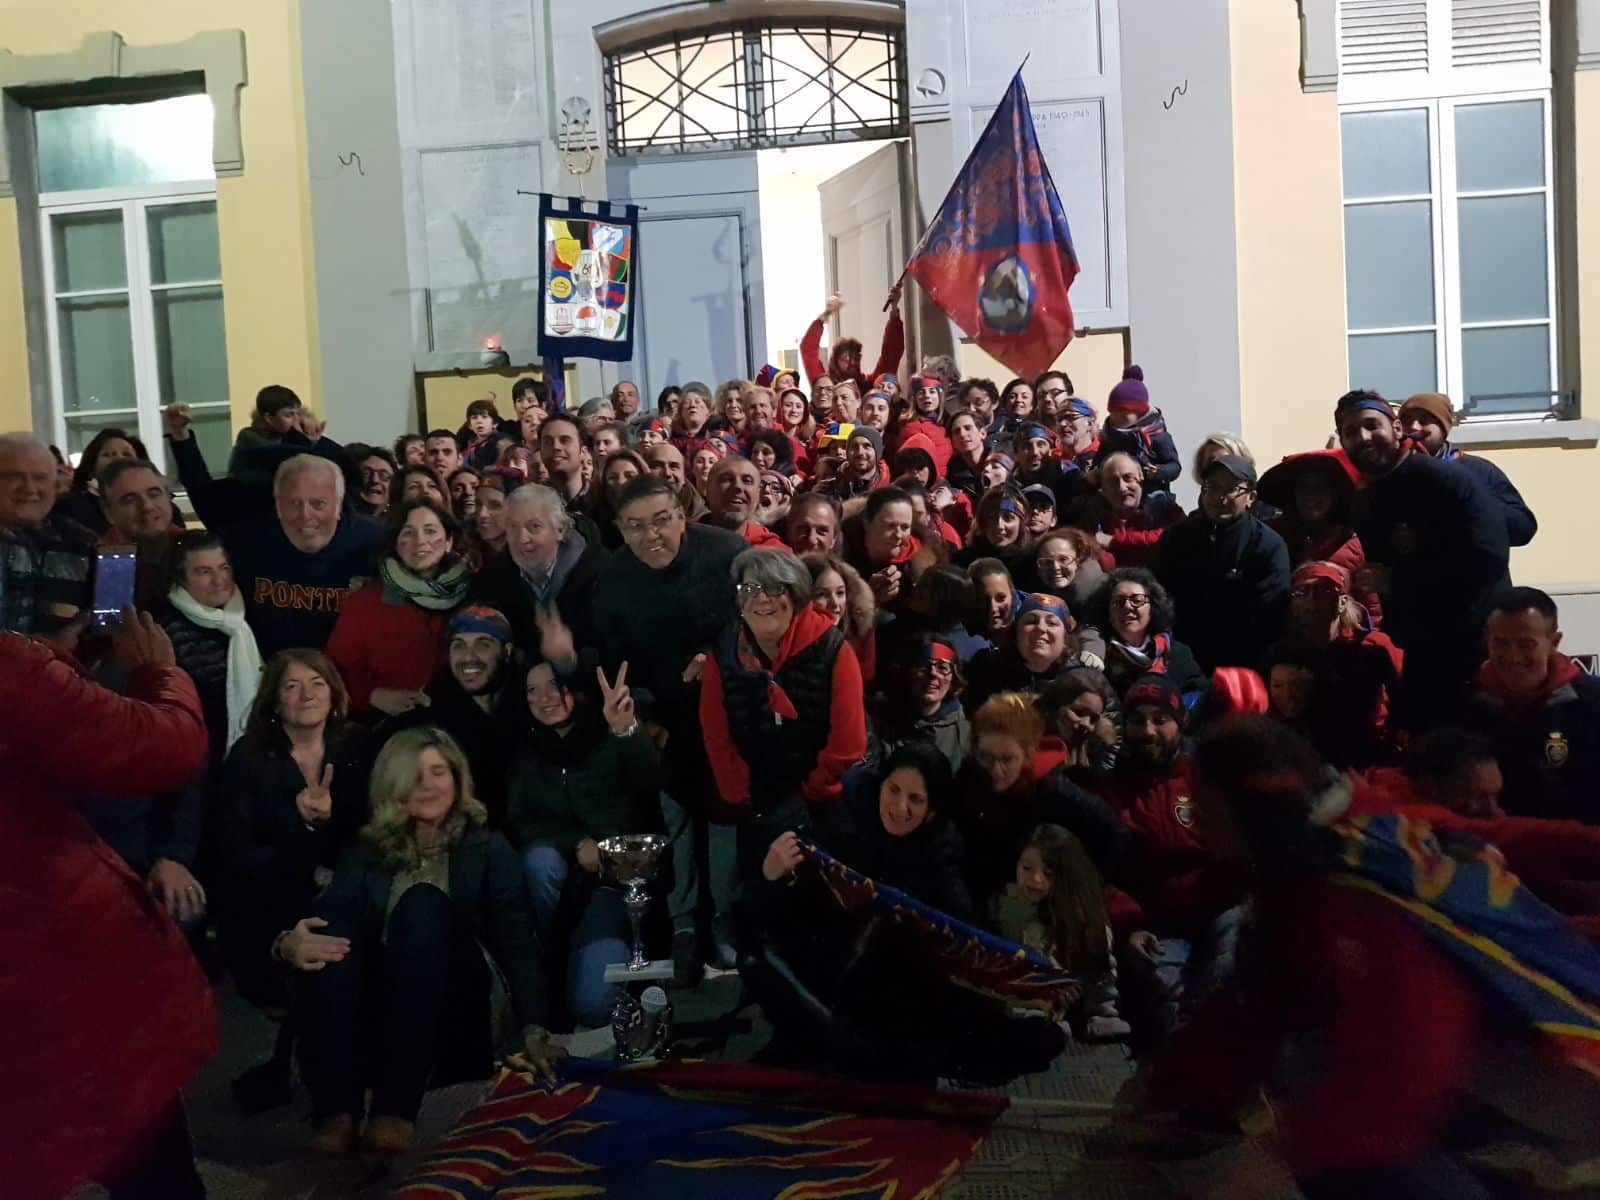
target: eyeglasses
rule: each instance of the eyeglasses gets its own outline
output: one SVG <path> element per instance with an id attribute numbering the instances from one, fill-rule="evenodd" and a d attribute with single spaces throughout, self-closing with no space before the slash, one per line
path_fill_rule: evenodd
<path id="1" fill-rule="evenodd" d="M 1068 393 L 1064 387 L 1058 387 L 1041 390 L 1038 395 L 1042 399 L 1054 399 L 1066 396 Z"/>
<path id="2" fill-rule="evenodd" d="M 1222 498 L 1237 495 L 1249 489 L 1250 485 L 1244 481 L 1231 481 L 1227 483 L 1203 483 L 1200 489 L 1202 495 Z"/>
<path id="3" fill-rule="evenodd" d="M 631 519 L 618 522 L 619 528 L 624 536 L 630 538 L 642 536 L 647 532 L 656 533 L 664 533 L 681 514 L 669 511 L 646 520 Z"/>
<path id="4" fill-rule="evenodd" d="M 953 678 L 953 665 L 948 662 L 933 660 L 918 663 L 915 667 L 916 671 L 942 678 Z"/>
<path id="5" fill-rule="evenodd" d="M 773 599 L 780 599 L 788 594 L 786 587 L 780 583 L 772 583 L 764 584 L 753 581 L 743 581 L 738 584 L 736 590 L 740 600 L 753 600 L 759 597 L 764 596 Z"/>
<path id="6" fill-rule="evenodd" d="M 1123 595 L 1111 597 L 1111 603 L 1116 606 L 1137 610 L 1141 610 L 1149 606 L 1151 602 L 1148 595 Z"/>

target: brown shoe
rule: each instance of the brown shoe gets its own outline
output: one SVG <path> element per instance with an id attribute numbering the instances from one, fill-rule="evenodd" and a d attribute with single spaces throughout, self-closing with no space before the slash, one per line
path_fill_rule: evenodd
<path id="1" fill-rule="evenodd" d="M 316 1153 L 334 1155 L 351 1153 L 356 1147 L 356 1129 L 354 1117 L 349 1114 L 335 1114 L 324 1119 L 319 1125 L 310 1142 L 310 1148 Z"/>
<path id="2" fill-rule="evenodd" d="M 413 1122 L 389 1116 L 370 1117 L 362 1134 L 362 1147 L 366 1152 L 388 1155 L 397 1155 L 409 1152 L 415 1146 L 415 1126 Z"/>

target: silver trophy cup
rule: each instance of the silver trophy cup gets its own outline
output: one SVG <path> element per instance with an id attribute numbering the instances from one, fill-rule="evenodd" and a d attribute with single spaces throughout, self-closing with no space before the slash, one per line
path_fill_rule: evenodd
<path id="1" fill-rule="evenodd" d="M 602 870 L 606 878 L 622 886 L 632 934 L 632 951 L 627 967 L 630 972 L 642 971 L 648 964 L 644 951 L 641 927 L 643 918 L 649 904 L 648 885 L 661 855 L 669 844 L 665 837 L 653 834 L 614 836 L 599 842 Z"/>

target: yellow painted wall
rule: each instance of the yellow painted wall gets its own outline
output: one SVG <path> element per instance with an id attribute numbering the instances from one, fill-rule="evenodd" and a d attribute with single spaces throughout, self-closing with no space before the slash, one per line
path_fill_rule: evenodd
<path id="1" fill-rule="evenodd" d="M 217 180 L 218 212 L 231 401 L 236 425 L 246 423 L 256 390 L 268 383 L 286 384 L 317 408 L 321 403 L 298 9 L 296 0 L 165 0 L 143 3 L 114 0 L 7 0 L 0 4 L 0 47 L 19 55 L 59 53 L 75 49 L 86 32 L 115 31 L 130 44 L 178 43 L 203 30 L 243 29 L 248 81 L 241 94 L 244 165 L 243 176 Z M 28 428 L 31 423 L 15 200 L 0 198 L 0 428 Z"/>
<path id="2" fill-rule="evenodd" d="M 1333 402 L 1347 389 L 1339 125 L 1335 93 L 1303 93 L 1299 81 L 1299 30 L 1296 5 L 1282 0 L 1230 0 L 1230 35 L 1243 436 L 1260 462 L 1273 463 L 1286 454 L 1321 446 L 1330 430 Z"/>
<path id="3" fill-rule="evenodd" d="M 502 418 L 509 419 L 516 413 L 511 399 L 512 387 L 517 380 L 525 376 L 543 377 L 543 370 L 525 366 L 503 370 L 484 370 L 423 377 L 423 415 L 419 431 L 435 428 L 457 429 L 464 423 L 466 407 L 474 401 L 492 397 Z M 566 381 L 569 401 L 578 395 L 576 364 L 567 366 Z"/>

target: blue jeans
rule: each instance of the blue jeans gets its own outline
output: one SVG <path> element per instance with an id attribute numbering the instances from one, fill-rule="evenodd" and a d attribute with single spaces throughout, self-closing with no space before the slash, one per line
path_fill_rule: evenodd
<path id="1" fill-rule="evenodd" d="M 1224 911 L 1194 941 L 1178 938 L 1161 938 L 1154 960 L 1146 960 L 1135 954 L 1127 954 L 1125 965 L 1133 1019 L 1144 1045 L 1159 1045 L 1167 1040 L 1189 1014 L 1234 975 L 1238 941 L 1244 917 L 1242 906 Z"/>
<path id="2" fill-rule="evenodd" d="M 629 960 L 632 932 L 621 893 L 613 888 L 599 885 L 599 878 L 582 869 L 573 870 L 564 854 L 553 846 L 529 846 L 523 855 L 524 871 L 542 945 L 554 946 L 558 920 L 564 913 L 576 916 L 570 932 L 566 977 L 566 994 L 569 1011 L 577 1025 L 588 1027 L 608 1026 L 619 988 L 604 981 L 606 967 Z"/>
<path id="3" fill-rule="evenodd" d="M 668 897 L 668 907 L 675 932 L 695 929 L 703 891 L 708 891 L 716 923 L 724 929 L 730 928 L 738 877 L 737 829 L 733 826 L 715 824 L 695 815 L 663 791 L 661 800 L 666 832 L 671 846 L 673 862 L 673 882 Z M 702 845 L 706 869 L 702 871 Z"/>

